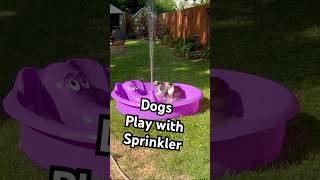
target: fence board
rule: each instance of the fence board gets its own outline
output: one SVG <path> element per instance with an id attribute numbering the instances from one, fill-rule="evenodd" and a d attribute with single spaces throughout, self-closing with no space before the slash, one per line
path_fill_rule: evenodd
<path id="1" fill-rule="evenodd" d="M 191 8 L 186 9 L 179 11 L 173 12 L 163 13 L 158 16 L 159 20 L 159 23 L 168 27 L 171 35 L 174 38 L 183 38 L 185 32 L 185 37 L 193 37 L 197 35 L 199 35 L 200 41 L 202 44 L 206 44 L 208 42 L 209 38 L 210 26 L 209 9 L 208 5 L 201 5 L 203 6 L 198 6 Z"/>

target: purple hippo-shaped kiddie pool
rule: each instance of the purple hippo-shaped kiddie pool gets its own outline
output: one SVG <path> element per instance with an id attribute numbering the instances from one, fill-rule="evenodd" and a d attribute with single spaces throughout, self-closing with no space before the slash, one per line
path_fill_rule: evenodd
<path id="1" fill-rule="evenodd" d="M 295 96 L 289 91 L 277 83 L 258 76 L 240 72 L 225 70 L 214 69 L 211 73 L 212 84 L 211 89 L 211 120 L 212 125 L 211 134 L 211 174 L 214 176 L 221 176 L 227 172 L 231 173 L 254 169 L 267 164 L 275 160 L 281 151 L 285 132 L 285 126 L 288 120 L 292 119 L 298 111 L 298 102 Z"/>
<path id="2" fill-rule="evenodd" d="M 29 68 L 22 69 L 18 74 L 13 88 L 4 99 L 3 104 L 5 111 L 18 122 L 20 129 L 20 147 L 34 163 L 43 168 L 48 169 L 50 165 L 64 166 L 74 168 L 92 169 L 93 176 L 101 178 L 109 177 L 109 158 L 95 155 L 96 142 L 98 125 L 99 114 L 109 114 L 108 74 L 107 70 L 93 60 L 83 59 L 72 59 L 66 62 L 58 62 L 49 65 L 43 69 Z"/>
<path id="3" fill-rule="evenodd" d="M 164 103 L 161 98 L 156 97 L 156 87 L 151 83 L 147 82 L 143 82 L 139 80 L 131 80 L 121 83 L 116 83 L 114 89 L 111 94 L 112 98 L 116 101 L 116 107 L 119 112 L 124 115 L 128 114 L 139 115 L 140 118 L 152 120 L 156 120 L 171 119 L 192 114 L 198 112 L 199 108 L 200 102 L 203 96 L 203 94 L 200 89 L 190 85 L 179 83 L 174 83 L 174 86 L 178 86 L 183 96 L 173 101 L 165 104 L 170 104 L 174 107 L 172 113 L 163 115 L 159 115 L 153 112 L 149 111 L 144 111 L 140 110 L 140 104 L 142 98 L 148 99 L 154 103 Z"/>

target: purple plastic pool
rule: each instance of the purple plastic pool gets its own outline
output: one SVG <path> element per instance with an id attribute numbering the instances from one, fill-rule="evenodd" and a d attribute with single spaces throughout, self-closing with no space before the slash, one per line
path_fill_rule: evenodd
<path id="1" fill-rule="evenodd" d="M 4 99 L 3 105 L 6 112 L 18 122 L 20 133 L 20 147 L 35 164 L 45 169 L 49 169 L 49 165 L 63 166 L 73 168 L 91 169 L 93 176 L 100 178 L 109 177 L 109 157 L 99 156 L 95 155 L 97 133 L 99 114 L 109 114 L 109 96 L 107 84 L 107 79 L 108 73 L 103 67 L 94 61 L 80 58 L 70 60 L 66 62 L 60 62 L 51 64 L 43 69 L 29 68 L 25 68 L 20 71 L 17 77 L 13 88 Z"/>
<path id="2" fill-rule="evenodd" d="M 178 83 L 174 83 L 175 86 L 179 86 L 185 94 L 184 98 L 178 100 L 174 100 L 169 104 L 173 104 L 173 111 L 171 114 L 167 114 L 160 116 L 153 112 L 149 111 L 140 111 L 140 102 L 141 98 L 145 98 L 150 100 L 150 101 L 158 103 L 163 103 L 156 97 L 151 95 L 151 91 L 150 88 L 153 88 L 153 92 L 155 89 L 154 85 L 150 86 L 151 83 L 142 82 L 138 80 L 130 80 L 132 81 L 127 81 L 123 83 L 116 83 L 115 87 L 111 94 L 112 98 L 116 101 L 116 107 L 119 112 L 124 115 L 127 114 L 139 115 L 139 118 L 154 120 L 169 119 L 176 118 L 182 116 L 190 115 L 197 112 L 199 109 L 199 103 L 203 96 L 202 92 L 197 88 L 186 84 Z"/>
<path id="3" fill-rule="evenodd" d="M 211 114 L 212 121 L 211 142 L 211 171 L 214 176 L 220 176 L 227 172 L 239 172 L 245 170 L 251 170 L 263 165 L 265 165 L 276 159 L 282 148 L 285 131 L 285 126 L 287 121 L 293 118 L 298 111 L 298 102 L 295 96 L 282 86 L 272 81 L 254 75 L 232 71 L 215 69 L 211 73 L 211 77 L 213 81 L 213 90 L 211 107 L 214 111 Z"/>

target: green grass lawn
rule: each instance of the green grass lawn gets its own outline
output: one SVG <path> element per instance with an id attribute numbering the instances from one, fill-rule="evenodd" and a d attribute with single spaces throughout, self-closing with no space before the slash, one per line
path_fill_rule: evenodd
<path id="1" fill-rule="evenodd" d="M 230 69 L 252 73 L 271 79 L 282 84 L 290 89 L 298 97 L 300 104 L 300 111 L 294 120 L 288 124 L 284 148 L 278 160 L 272 164 L 256 171 L 246 172 L 236 176 L 227 176 L 221 179 L 237 179 L 244 180 L 263 179 L 267 180 L 272 179 L 288 179 L 292 180 L 311 179 L 320 179 L 320 94 L 320 5 L 319 1 L 313 0 L 306 1 L 290 0 L 240 0 L 238 1 L 226 0 L 224 1 L 214 1 L 212 25 L 214 35 L 212 45 L 213 54 L 212 65 L 216 68 Z"/>
<path id="2" fill-rule="evenodd" d="M 31 0 L 27 1 L 17 0 L 1 0 L 0 5 L 0 80 L 1 84 L 0 93 L 1 101 L 12 86 L 14 80 L 19 69 L 28 66 L 41 68 L 55 61 L 72 57 L 80 57 L 99 58 L 106 64 L 106 31 L 107 27 L 105 14 L 107 5 L 101 1 L 87 1 L 89 2 L 72 0 L 70 1 L 51 1 Z M 17 124 L 4 113 L 0 107 L 0 179 L 6 179 L 10 180 L 21 179 L 44 180 L 48 179 L 48 173 L 38 168 L 22 153 L 18 147 L 18 143 L 19 137 Z"/>
<path id="3" fill-rule="evenodd" d="M 141 136 L 145 134 L 142 130 L 124 127 L 124 117 L 117 112 L 115 108 L 115 101 L 111 100 L 111 151 L 114 156 L 119 162 L 120 166 L 131 178 L 136 179 L 144 178 L 147 179 L 186 179 L 190 178 L 195 179 L 207 179 L 209 175 L 210 160 L 209 155 L 210 112 L 209 103 L 210 92 L 209 67 L 210 69 L 209 60 L 195 60 L 178 58 L 172 55 L 171 50 L 161 44 L 157 44 L 155 48 L 154 79 L 162 81 L 179 82 L 189 84 L 199 88 L 203 91 L 205 98 L 202 100 L 200 112 L 195 115 L 181 118 L 185 126 L 185 133 L 181 134 L 173 133 L 159 132 L 153 129 L 149 134 L 153 137 L 160 135 L 164 136 L 168 135 L 171 139 L 184 141 L 184 144 L 180 152 L 172 151 L 141 148 L 130 149 L 119 151 L 124 148 L 121 144 L 124 132 L 131 132 L 136 135 Z M 141 40 L 129 41 L 126 44 L 128 55 L 112 56 L 110 64 L 111 72 L 111 86 L 113 89 L 115 82 L 122 82 L 136 79 L 144 81 L 150 81 L 150 76 L 148 52 L 148 42 Z M 139 170 L 147 166 L 146 170 L 141 171 Z"/>

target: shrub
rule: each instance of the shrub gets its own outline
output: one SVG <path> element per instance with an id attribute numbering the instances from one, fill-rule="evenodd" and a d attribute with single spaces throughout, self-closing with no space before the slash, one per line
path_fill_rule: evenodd
<path id="1" fill-rule="evenodd" d="M 174 39 L 168 34 L 162 35 L 161 42 L 171 48 L 174 48 L 175 50 L 174 54 L 179 57 L 198 58 L 209 58 L 210 52 L 210 46 L 208 45 L 202 45 L 197 39 L 197 37 L 191 38 L 190 37 L 185 39 L 185 40 L 182 38 Z"/>
<path id="2" fill-rule="evenodd" d="M 136 35 L 132 32 L 129 32 L 126 36 L 127 39 L 136 39 Z"/>

